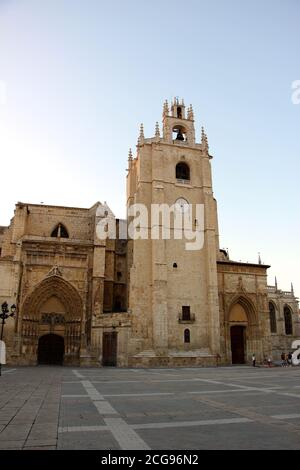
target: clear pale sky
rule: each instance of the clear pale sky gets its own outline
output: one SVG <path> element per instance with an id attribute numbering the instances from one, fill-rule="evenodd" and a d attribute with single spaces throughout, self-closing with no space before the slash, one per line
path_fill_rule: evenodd
<path id="1" fill-rule="evenodd" d="M 97 201 L 106 201 L 117 216 L 125 217 L 125 182 L 128 148 L 135 148 L 140 122 L 144 123 L 146 138 L 153 135 L 156 120 L 161 121 L 163 101 L 177 95 L 194 107 L 198 141 L 202 124 L 206 129 L 212 155 L 214 192 L 218 202 L 221 246 L 228 248 L 232 259 L 256 262 L 260 251 L 263 262 L 273 265 L 269 272 L 269 284 L 273 284 L 276 274 L 280 288 L 288 291 L 293 280 L 296 294 L 300 295 L 299 260 L 300 219 L 299 214 L 300 106 L 292 103 L 292 82 L 300 79 L 300 0 L 206 0 L 108 0 L 0 0 L 0 139 L 1 179 L 0 224 L 8 226 L 16 201 L 85 207 L 89 207 Z"/>

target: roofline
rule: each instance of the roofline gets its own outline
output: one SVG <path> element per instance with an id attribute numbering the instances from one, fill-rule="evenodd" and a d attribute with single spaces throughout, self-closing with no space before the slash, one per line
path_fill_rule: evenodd
<path id="1" fill-rule="evenodd" d="M 93 205 L 89 208 L 82 207 L 66 206 L 55 205 L 43 204 L 38 204 L 22 202 L 18 202 L 16 203 L 16 207 L 18 206 L 39 207 L 58 208 L 63 208 L 81 210 L 88 211 L 96 205 L 97 203 Z"/>
<path id="2" fill-rule="evenodd" d="M 253 267 L 257 267 L 267 269 L 271 267 L 270 265 L 261 264 L 251 263 L 241 262 L 233 261 L 227 260 L 229 261 L 219 260 L 218 259 L 217 264 L 233 265 L 248 266 Z"/>

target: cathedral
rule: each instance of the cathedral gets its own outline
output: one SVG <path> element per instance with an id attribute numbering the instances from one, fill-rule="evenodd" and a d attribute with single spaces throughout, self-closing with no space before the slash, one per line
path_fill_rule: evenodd
<path id="1" fill-rule="evenodd" d="M 8 318 L 3 329 L 7 352 L 7 363 L 14 365 L 58 364 L 78 366 L 155 367 L 202 366 L 249 363 L 254 352 L 258 364 L 270 356 L 277 361 L 282 351 L 290 352 L 292 343 L 300 335 L 299 306 L 292 287 L 290 292 L 280 290 L 277 285 L 267 285 L 268 264 L 233 261 L 226 250 L 220 249 L 217 206 L 212 187 L 211 157 L 207 137 L 202 127 L 201 142 L 196 141 L 193 109 L 176 98 L 169 104 L 164 102 L 162 128 L 156 123 L 154 137 L 146 138 L 141 127 L 135 154 L 129 152 L 127 174 L 127 220 L 116 220 L 108 205 L 98 202 L 90 208 L 65 207 L 18 202 L 9 226 L 0 228 L 0 302 L 17 305 L 15 315 Z M 171 217 L 169 237 L 129 237 L 127 227 L 132 217 L 132 207 L 142 205 L 151 213 L 152 205 L 174 205 L 183 208 L 199 204 L 203 207 L 203 243 L 200 250 L 186 250 L 186 239 L 178 237 Z M 107 217 L 115 220 L 116 237 L 99 237 L 98 228 Z M 150 233 L 156 223 L 158 230 L 163 228 L 164 220 L 144 222 L 143 230 Z M 199 221 L 192 217 L 195 228 Z"/>

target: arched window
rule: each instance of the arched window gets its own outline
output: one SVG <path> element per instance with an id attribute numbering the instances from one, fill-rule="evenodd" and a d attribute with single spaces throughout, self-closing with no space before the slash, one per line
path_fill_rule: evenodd
<path id="1" fill-rule="evenodd" d="M 285 327 L 285 331 L 286 335 L 291 335 L 293 334 L 292 317 L 291 311 L 289 307 L 285 305 L 284 310 L 284 315 Z"/>
<path id="2" fill-rule="evenodd" d="M 67 230 L 63 224 L 59 223 L 54 229 L 51 234 L 51 237 L 64 238 L 69 238 L 69 235 Z"/>
<path id="3" fill-rule="evenodd" d="M 276 333 L 277 331 L 276 316 L 276 312 L 274 304 L 271 301 L 269 304 L 269 313 L 270 325 L 270 329 L 271 333 Z"/>
<path id="4" fill-rule="evenodd" d="M 176 179 L 186 180 L 190 180 L 190 170 L 189 166 L 185 163 L 183 162 L 181 162 L 176 165 Z"/>
<path id="5" fill-rule="evenodd" d="M 189 329 L 185 329 L 184 332 L 184 343 L 190 343 L 190 331 Z"/>

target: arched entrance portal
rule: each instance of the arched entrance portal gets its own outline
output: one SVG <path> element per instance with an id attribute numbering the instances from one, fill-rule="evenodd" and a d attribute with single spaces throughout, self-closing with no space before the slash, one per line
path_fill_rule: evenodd
<path id="1" fill-rule="evenodd" d="M 64 353 L 64 340 L 61 336 L 54 334 L 47 334 L 40 337 L 38 344 L 38 364 L 59 365 L 63 365 Z"/>
<path id="2" fill-rule="evenodd" d="M 231 352 L 231 360 L 232 364 L 245 364 L 248 360 L 249 347 L 251 347 L 252 334 L 251 329 L 251 307 L 248 301 L 244 297 L 239 297 L 232 305 L 229 311 L 229 337 Z"/>
<path id="3" fill-rule="evenodd" d="M 21 313 L 19 319 L 19 325 L 22 341 L 22 352 L 27 362 L 32 364 L 41 363 L 56 364 L 60 363 L 77 365 L 79 361 L 82 330 L 82 303 L 81 298 L 77 290 L 59 274 L 54 271 L 54 274 L 50 274 L 36 286 L 34 290 L 26 297 L 21 308 Z"/>

